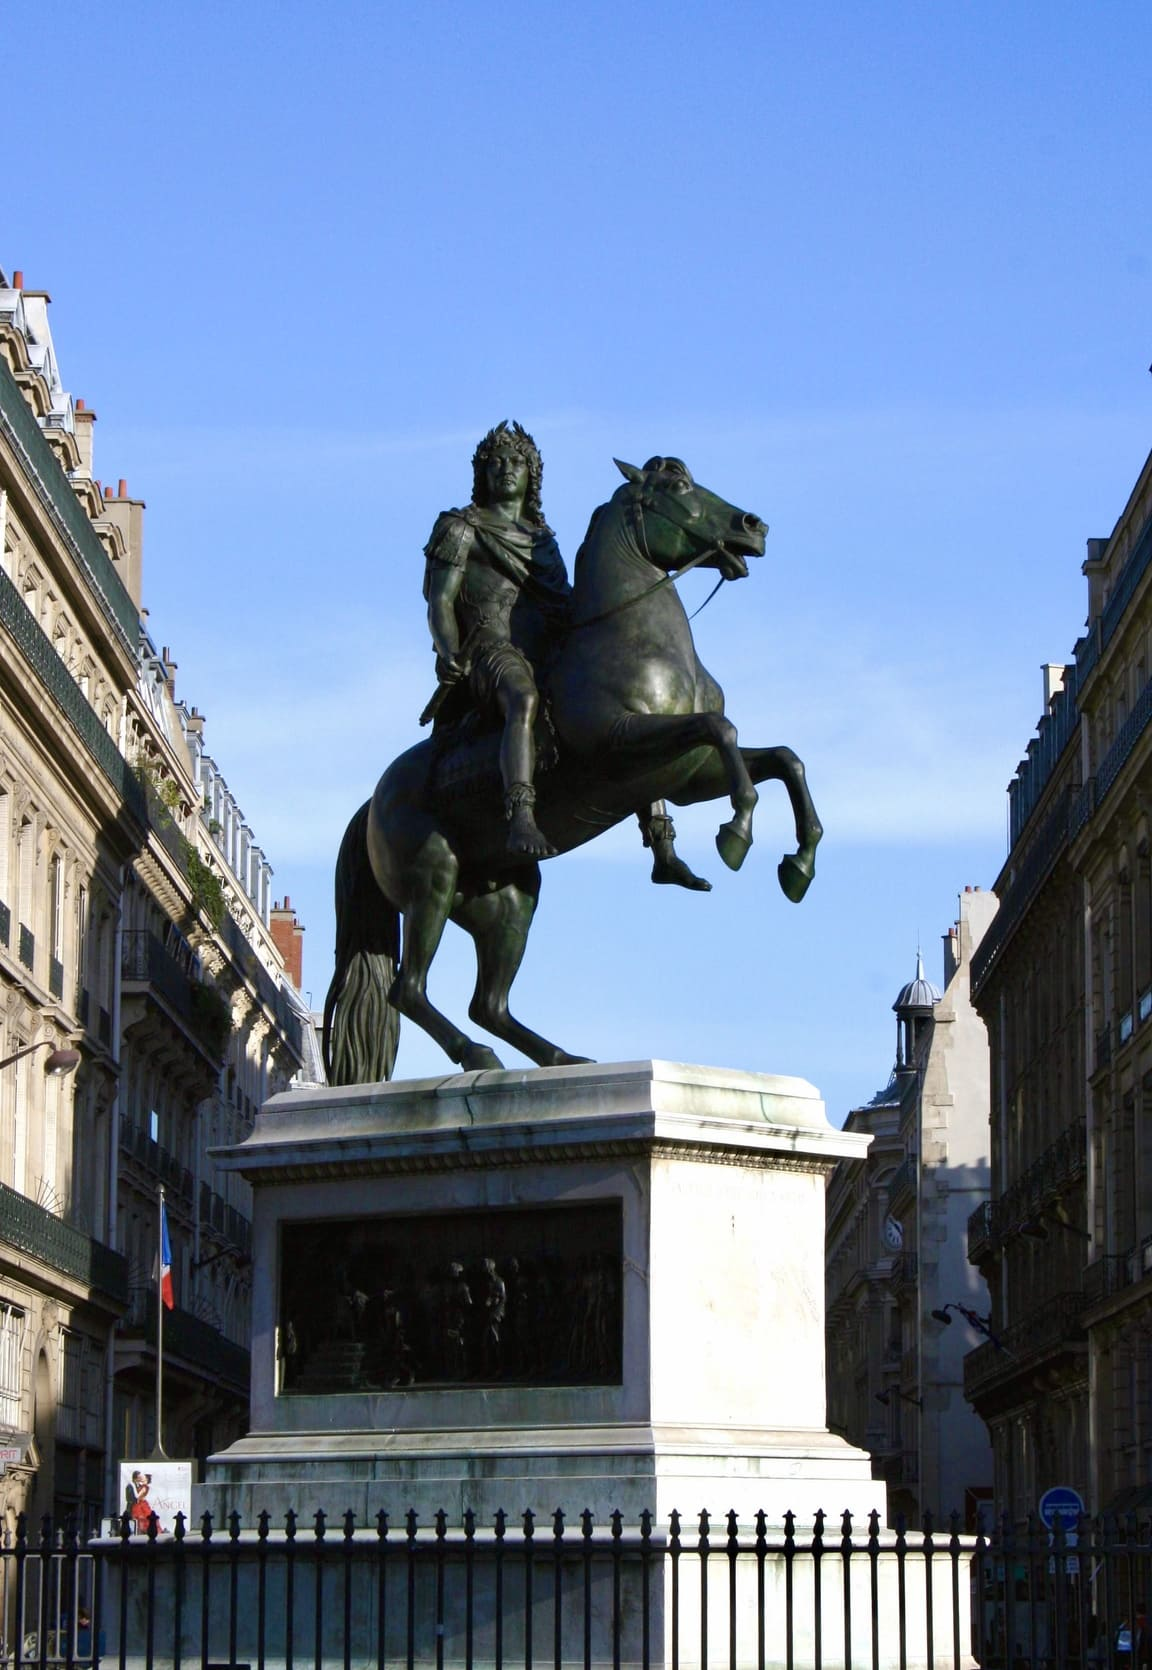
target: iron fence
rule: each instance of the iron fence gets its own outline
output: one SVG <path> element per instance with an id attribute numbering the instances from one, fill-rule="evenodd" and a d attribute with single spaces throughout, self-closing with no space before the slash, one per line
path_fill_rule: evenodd
<path id="1" fill-rule="evenodd" d="M 707 1514 L 657 1527 L 648 1513 L 629 1528 L 617 1512 L 601 1527 L 587 1511 L 570 1526 L 561 1511 L 539 1527 L 531 1513 L 480 1527 L 470 1512 L 452 1529 L 441 1512 L 425 1527 L 411 1509 L 395 1527 L 383 1511 L 369 1527 L 358 1527 L 349 1512 L 331 1528 L 322 1510 L 303 1523 L 291 1512 L 279 1528 L 264 1513 L 250 1530 L 233 1514 L 222 1530 L 206 1515 L 194 1530 L 179 1516 L 171 1536 L 154 1519 L 143 1536 L 125 1519 L 118 1536 L 81 1544 L 71 1528 L 56 1536 L 49 1520 L 30 1538 L 23 1517 L 0 1548 L 0 1665 L 5 1670 L 152 1670 L 156 1667 L 251 1670 L 404 1665 L 405 1670 L 533 1670 L 533 1666 L 698 1670 L 811 1670 L 986 1666 L 990 1670 L 1135 1670 L 1143 1663 L 1135 1624 L 1152 1575 L 1152 1526 L 1134 1519 L 1088 1521 L 1049 1532 L 1035 1518 L 962 1537 L 955 1514 L 948 1530 L 883 1530 L 874 1512 L 859 1532 L 848 1514 L 832 1524 L 818 1513 L 810 1533 L 798 1532 L 793 1514 L 773 1528 L 762 1513 L 742 1528 L 734 1513 L 714 1525 Z"/>

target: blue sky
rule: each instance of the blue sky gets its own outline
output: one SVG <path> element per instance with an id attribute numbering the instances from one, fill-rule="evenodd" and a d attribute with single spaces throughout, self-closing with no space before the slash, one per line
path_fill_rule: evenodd
<path id="1" fill-rule="evenodd" d="M 746 742 L 788 742 L 803 756 L 827 832 L 815 886 L 799 909 L 785 902 L 774 876 L 789 824 L 781 791 L 762 794 L 756 846 L 739 876 L 725 873 L 710 844 L 720 807 L 680 816 L 682 851 L 717 884 L 707 898 L 652 888 L 633 829 L 546 869 L 542 903 L 514 1005 L 529 1024 L 600 1060 L 658 1056 L 800 1074 L 822 1087 L 836 1121 L 886 1079 L 894 1049 L 891 1003 L 923 944 L 930 974 L 965 883 L 992 884 L 1004 855 L 1005 789 L 1041 709 L 1040 663 L 1066 658 L 1085 618 L 1084 539 L 1111 531 L 1152 438 L 1152 235 L 1146 204 L 1152 119 L 1146 81 L 1152 23 L 1146 4 L 589 4 L 565 10 L 518 4 L 121 4 L 105 8 L 44 4 L 16 39 L 5 91 L 8 187 L 0 220 L 0 262 L 49 292 L 65 384 L 97 410 L 97 474 L 146 498 L 145 596 L 154 636 L 179 662 L 178 692 L 208 715 L 207 741 L 307 926 L 305 982 L 319 1005 L 331 970 L 331 870 L 343 827 L 389 759 L 411 741 L 433 678 L 420 592 L 422 547 L 438 510 L 468 498 L 470 450 L 490 423 L 515 416 L 533 431 L 545 457 L 544 507 L 571 561 L 592 508 L 614 489 L 613 458 L 679 453 L 702 481 L 770 522 L 767 554 L 747 581 L 724 588 L 698 623 L 698 645 Z M 470 946 L 452 932 L 433 975 L 439 1006 L 462 1016 L 473 979 Z M 440 1072 L 444 1058 L 406 1026 L 398 1072 Z M 696 575 L 683 586 L 691 606 L 710 584 Z"/>

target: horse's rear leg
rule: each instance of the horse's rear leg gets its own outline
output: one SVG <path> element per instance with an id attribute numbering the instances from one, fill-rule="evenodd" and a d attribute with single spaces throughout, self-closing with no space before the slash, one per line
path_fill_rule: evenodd
<path id="1" fill-rule="evenodd" d="M 798 847 L 795 854 L 786 855 L 778 867 L 778 877 L 784 894 L 794 902 L 800 902 L 814 877 L 815 852 L 823 831 L 807 786 L 804 764 L 791 748 L 779 746 L 767 748 L 742 748 L 741 752 L 753 781 L 780 780 L 784 785 L 793 809 Z"/>
<path id="2" fill-rule="evenodd" d="M 452 919 L 473 936 L 477 957 L 477 983 L 469 1011 L 471 1020 L 517 1048 L 539 1066 L 573 1065 L 589 1059 L 567 1053 L 516 1020 L 508 1009 L 509 990 L 521 963 L 538 896 L 540 882 L 539 869 L 535 865 L 530 870 L 518 869 L 516 881 L 465 901 L 452 912 Z"/>
<path id="3" fill-rule="evenodd" d="M 682 715 L 624 714 L 611 729 L 611 750 L 639 764 L 664 759 L 698 746 L 715 748 L 727 785 L 735 816 L 717 832 L 716 845 L 722 859 L 733 870 L 739 869 L 752 843 L 752 818 L 758 797 L 738 742 L 736 728 L 722 712 L 711 711 Z"/>
<path id="4" fill-rule="evenodd" d="M 402 920 L 401 968 L 389 992 L 389 1002 L 404 1016 L 425 1030 L 452 1059 L 468 1070 L 499 1069 L 503 1064 L 489 1047 L 468 1038 L 428 1001 L 427 976 L 454 902 L 458 876 L 458 862 L 446 840 L 437 833 L 428 837 L 409 869 Z"/>

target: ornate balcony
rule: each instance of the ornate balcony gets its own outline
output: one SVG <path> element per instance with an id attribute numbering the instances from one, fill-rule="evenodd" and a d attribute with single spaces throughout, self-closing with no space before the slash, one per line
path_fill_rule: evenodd
<path id="1" fill-rule="evenodd" d="M 150 1138 L 147 1132 L 132 1119 L 126 1117 L 121 1119 L 119 1141 L 120 1148 L 167 1188 L 191 1204 L 194 1185 L 192 1174 L 172 1153 Z"/>
<path id="2" fill-rule="evenodd" d="M 1087 1350 L 1083 1316 L 1089 1297 L 1081 1291 L 1054 1295 L 1025 1317 L 997 1333 L 997 1342 L 990 1341 L 967 1354 L 964 1360 L 964 1395 L 972 1403 L 989 1393 L 994 1387 L 1038 1366 L 1041 1360 L 1065 1353 L 1078 1355 Z"/>
<path id="3" fill-rule="evenodd" d="M 978 1206 L 968 1219 L 969 1260 L 976 1263 L 995 1255 L 1006 1239 L 1040 1223 L 1045 1213 L 1080 1183 L 1086 1173 L 1086 1128 L 1084 1120 L 1076 1120 L 996 1199 Z"/>
<path id="4" fill-rule="evenodd" d="M 165 1364 L 180 1358 L 205 1380 L 224 1383 L 228 1388 L 243 1397 L 247 1397 L 251 1370 L 250 1352 L 229 1339 L 216 1327 L 192 1313 L 178 1307 L 165 1313 L 163 1333 Z M 158 1297 L 153 1287 L 134 1289 L 130 1311 L 117 1326 L 118 1337 L 126 1343 L 134 1339 L 154 1353 L 156 1345 Z"/>
<path id="5" fill-rule="evenodd" d="M 34 971 L 35 944 L 35 935 L 27 926 L 19 923 L 18 954 L 20 963 L 30 972 Z"/>
<path id="6" fill-rule="evenodd" d="M 11 919 L 11 912 L 9 906 L 0 900 L 0 942 L 5 946 L 10 945 Z"/>
<path id="7" fill-rule="evenodd" d="M 127 1260 L 111 1248 L 93 1239 L 10 1187 L 0 1183 L 0 1241 L 83 1283 L 104 1293 L 118 1305 L 127 1304 L 129 1292 Z"/>
<path id="8" fill-rule="evenodd" d="M 229 1242 L 245 1255 L 249 1255 L 251 1250 L 251 1221 L 231 1206 L 206 1183 L 202 1182 L 200 1190 L 200 1222 L 219 1238 Z"/>

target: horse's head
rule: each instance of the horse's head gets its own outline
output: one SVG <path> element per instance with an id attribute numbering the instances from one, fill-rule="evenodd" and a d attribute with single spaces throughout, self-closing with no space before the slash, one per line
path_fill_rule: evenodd
<path id="1" fill-rule="evenodd" d="M 767 526 L 756 515 L 741 510 L 695 482 L 685 464 L 675 457 L 654 457 L 641 469 L 615 459 L 626 483 L 614 495 L 628 506 L 641 552 L 655 567 L 675 572 L 689 563 L 717 569 L 725 579 L 747 577 L 747 557 L 763 555 Z"/>

